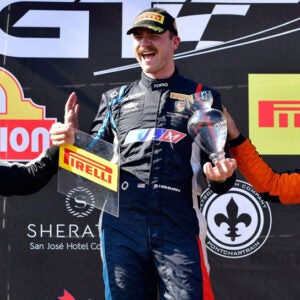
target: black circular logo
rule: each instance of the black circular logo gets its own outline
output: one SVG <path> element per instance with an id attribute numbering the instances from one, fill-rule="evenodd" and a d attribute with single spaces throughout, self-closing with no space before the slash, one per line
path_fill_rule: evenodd
<path id="1" fill-rule="evenodd" d="M 227 193 L 220 195 L 213 193 L 210 189 L 206 189 L 201 196 L 200 203 L 200 208 L 207 222 L 207 248 L 217 255 L 229 258 L 238 258 L 247 256 L 252 254 L 262 247 L 269 235 L 271 228 L 272 220 L 271 211 L 268 203 L 264 201 L 251 185 L 243 181 L 237 180 L 234 187 L 230 189 Z"/>

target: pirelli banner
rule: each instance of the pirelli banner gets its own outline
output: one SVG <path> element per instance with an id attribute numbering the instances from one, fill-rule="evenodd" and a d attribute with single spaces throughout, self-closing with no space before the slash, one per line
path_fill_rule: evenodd
<path id="1" fill-rule="evenodd" d="M 50 145 L 49 130 L 53 122 L 63 121 L 64 105 L 71 92 L 77 92 L 80 106 L 80 130 L 87 132 L 96 113 L 101 93 L 115 86 L 126 84 L 138 78 L 141 72 L 132 53 L 132 37 L 125 35 L 136 15 L 144 9 L 154 6 L 165 8 L 176 18 L 181 44 L 175 55 L 175 61 L 181 73 L 199 82 L 220 90 L 223 102 L 244 134 L 250 137 L 266 161 L 277 171 L 291 170 L 300 166 L 299 156 L 300 150 L 299 132 L 300 126 L 300 59 L 299 55 L 300 27 L 300 8 L 298 0 L 185 1 L 87 0 L 0 0 L 0 160 L 27 162 L 36 157 Z M 29 196 L 0 197 L 0 299 L 21 300 L 37 299 L 104 300 L 98 229 L 99 210 L 87 204 L 84 197 L 70 197 L 57 191 L 57 175 L 41 191 Z M 215 195 L 203 185 L 203 193 L 199 204 L 207 220 L 208 225 L 207 244 L 213 287 L 217 300 L 267 300 L 300 300 L 300 205 L 283 205 L 266 202 L 238 172 L 238 179 L 233 189 L 221 197 Z"/>

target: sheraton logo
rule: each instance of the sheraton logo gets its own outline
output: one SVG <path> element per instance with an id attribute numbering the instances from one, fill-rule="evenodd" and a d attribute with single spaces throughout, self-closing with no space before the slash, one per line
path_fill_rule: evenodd
<path id="1" fill-rule="evenodd" d="M 118 170 L 118 166 L 100 157 L 82 149 L 68 144 L 64 144 L 61 148 L 59 160 L 59 166 L 71 172 L 83 177 L 107 188 L 114 191 L 117 191 Z"/>

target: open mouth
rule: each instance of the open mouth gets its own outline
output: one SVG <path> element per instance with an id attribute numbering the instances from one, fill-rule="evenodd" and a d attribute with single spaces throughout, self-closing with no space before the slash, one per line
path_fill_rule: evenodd
<path id="1" fill-rule="evenodd" d="M 148 51 L 146 52 L 142 52 L 141 55 L 143 59 L 143 60 L 148 61 L 152 59 L 156 54 L 155 52 L 151 51 L 152 52 Z"/>

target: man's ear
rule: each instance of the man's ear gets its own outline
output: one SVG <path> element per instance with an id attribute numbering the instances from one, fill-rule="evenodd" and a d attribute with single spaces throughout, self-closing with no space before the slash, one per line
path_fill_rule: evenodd
<path id="1" fill-rule="evenodd" d="M 178 36 L 174 36 L 172 39 L 172 43 L 174 50 L 178 50 L 177 49 L 180 43 L 180 37 Z"/>

